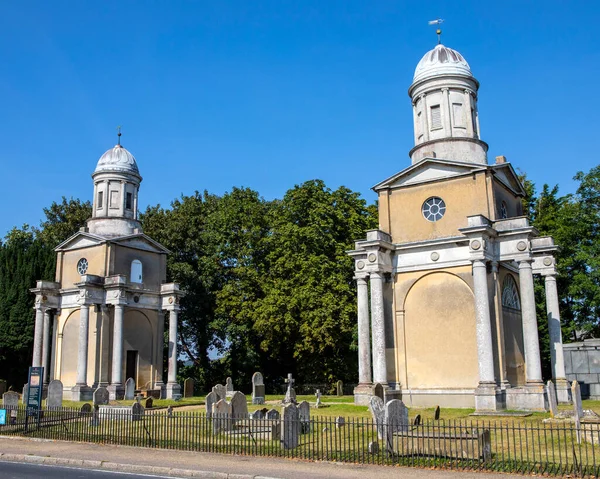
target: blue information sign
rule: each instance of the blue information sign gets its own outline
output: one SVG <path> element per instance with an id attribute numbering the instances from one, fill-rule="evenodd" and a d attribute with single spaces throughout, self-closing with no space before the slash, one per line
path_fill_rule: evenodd
<path id="1" fill-rule="evenodd" d="M 0 409 L 0 425 L 5 425 L 6 423 L 6 409 Z"/>
<path id="2" fill-rule="evenodd" d="M 28 423 L 28 416 L 35 416 L 39 425 L 40 411 L 42 403 L 43 377 L 43 367 L 29 367 L 29 374 L 28 391 L 26 409 L 26 421 L 25 428 L 27 431 Z"/>

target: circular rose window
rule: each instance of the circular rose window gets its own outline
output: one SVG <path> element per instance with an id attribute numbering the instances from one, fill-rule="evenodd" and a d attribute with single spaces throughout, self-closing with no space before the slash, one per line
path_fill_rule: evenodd
<path id="1" fill-rule="evenodd" d="M 88 267 L 88 261 L 86 258 L 82 258 L 78 261 L 77 266 L 77 270 L 80 275 L 82 275 L 86 274 Z"/>
<path id="2" fill-rule="evenodd" d="M 446 209 L 445 202 L 441 198 L 437 197 L 431 197 L 424 202 L 422 208 L 422 213 L 425 219 L 429 221 L 434 222 L 439 220 L 444 216 Z"/>

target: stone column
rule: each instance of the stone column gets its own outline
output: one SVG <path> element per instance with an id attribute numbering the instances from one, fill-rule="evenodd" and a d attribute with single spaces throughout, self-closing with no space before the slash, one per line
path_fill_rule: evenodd
<path id="1" fill-rule="evenodd" d="M 44 311 L 43 326 L 42 355 L 42 359 L 41 364 L 44 369 L 44 373 L 43 380 L 44 384 L 48 384 L 49 370 L 48 365 L 50 341 L 50 313 L 47 309 Z"/>
<path id="2" fill-rule="evenodd" d="M 83 304 L 85 305 L 81 305 L 80 312 L 79 337 L 78 340 L 78 357 L 76 379 L 76 386 L 87 386 L 88 345 L 89 331 L 89 305 Z"/>
<path id="3" fill-rule="evenodd" d="M 45 308 L 36 305 L 35 314 L 34 340 L 32 367 L 40 367 L 42 364 L 43 335 L 43 330 L 44 316 Z"/>
<path id="4" fill-rule="evenodd" d="M 414 139 L 415 145 L 419 144 L 419 134 L 421 126 L 419 120 L 418 113 L 416 105 L 416 102 L 412 101 L 413 113 L 413 121 L 414 135 Z"/>
<path id="5" fill-rule="evenodd" d="M 56 364 L 56 352 L 58 348 L 58 323 L 59 311 L 55 311 L 53 315 L 53 322 L 51 346 L 50 367 L 50 380 L 57 379 Z"/>
<path id="6" fill-rule="evenodd" d="M 451 137 L 453 136 L 451 116 L 452 115 L 451 108 L 449 93 L 449 88 L 442 88 L 442 95 L 443 99 L 441 103 L 443 117 L 442 115 L 443 129 L 444 127 L 446 137 Z"/>
<path id="7" fill-rule="evenodd" d="M 372 334 L 373 375 L 374 382 L 379 383 L 385 386 L 388 384 L 387 377 L 385 331 L 383 293 L 383 274 L 378 272 L 370 274 L 371 292 L 371 312 Z"/>
<path id="8" fill-rule="evenodd" d="M 464 102 L 466 126 L 466 131 L 467 137 L 475 137 L 474 126 L 473 111 L 473 105 L 472 92 L 467 89 L 464 92 L 465 102 Z"/>
<path id="9" fill-rule="evenodd" d="M 358 344 L 359 366 L 359 384 L 371 384 L 372 380 L 371 367 L 370 335 L 369 318 L 368 287 L 366 278 L 356 278 L 357 284 L 358 329 Z"/>
<path id="10" fill-rule="evenodd" d="M 428 106 L 426 100 L 427 97 L 426 94 L 422 94 L 420 97 L 422 104 L 422 113 L 423 121 L 422 119 L 423 135 L 423 142 L 429 141 L 429 132 L 430 128 L 429 123 L 429 115 Z"/>
<path id="11" fill-rule="evenodd" d="M 177 341 L 178 319 L 178 309 L 173 309 L 169 311 L 169 351 L 167 394 L 167 398 L 172 398 L 176 395 L 180 394 L 180 388 L 177 382 Z"/>
<path id="12" fill-rule="evenodd" d="M 506 358 L 506 352 L 503 321 L 502 302 L 502 286 L 499 280 L 499 263 L 496 261 L 492 261 L 492 270 L 494 289 L 494 309 L 496 316 L 496 323 L 497 339 L 499 382 L 504 388 L 511 387 L 507 379 Z"/>
<path id="13" fill-rule="evenodd" d="M 124 311 L 124 305 L 120 304 L 116 304 L 114 308 L 113 343 L 112 360 L 111 384 L 108 389 L 111 399 L 121 399 L 124 393 L 123 376 L 123 333 Z"/>
<path id="14" fill-rule="evenodd" d="M 519 261 L 519 274 L 521 301 L 524 345 L 526 381 L 528 385 L 542 385 L 541 361 L 540 356 L 534 289 L 534 283 L 531 263 L 531 259 Z"/>
<path id="15" fill-rule="evenodd" d="M 559 402 L 569 402 L 569 387 L 566 378 L 560 318 L 558 293 L 556 283 L 556 278 L 554 274 L 545 275 L 545 291 L 549 334 L 552 371 L 552 375 L 555 383 Z"/>
<path id="16" fill-rule="evenodd" d="M 156 348 L 157 353 L 156 358 L 156 378 L 154 386 L 155 389 L 161 389 L 161 399 L 164 391 L 163 372 L 164 366 L 163 359 L 164 337 L 164 311 L 158 311 L 157 337 L 157 341 Z"/>

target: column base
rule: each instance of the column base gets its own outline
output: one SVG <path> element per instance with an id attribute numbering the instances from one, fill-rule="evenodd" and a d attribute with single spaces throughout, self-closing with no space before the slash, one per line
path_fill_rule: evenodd
<path id="1" fill-rule="evenodd" d="M 523 386 L 516 387 L 506 390 L 506 396 L 507 402 L 506 407 L 510 410 L 535 411 L 546 412 L 547 410 L 547 402 L 544 384 L 535 383 L 531 382 Z"/>
<path id="2" fill-rule="evenodd" d="M 71 390 L 71 401 L 91 401 L 93 398 L 93 390 L 89 386 L 85 385 L 75 385 Z"/>
<path id="3" fill-rule="evenodd" d="M 355 387 L 353 392 L 354 396 L 354 404 L 357 405 L 368 406 L 370 399 L 374 392 L 372 383 L 362 383 L 364 384 L 359 384 Z"/>
<path id="4" fill-rule="evenodd" d="M 154 384 L 154 390 L 156 390 L 160 391 L 159 398 L 162 399 L 166 399 L 166 385 L 161 381 L 159 381 Z"/>
<path id="5" fill-rule="evenodd" d="M 106 387 L 109 393 L 109 399 L 112 400 L 123 400 L 124 398 L 125 392 L 125 388 L 123 384 L 112 384 Z"/>
<path id="6" fill-rule="evenodd" d="M 181 399 L 182 395 L 181 394 L 181 389 L 179 384 L 177 383 L 167 383 L 166 388 L 166 398 L 168 399 L 172 399 L 176 400 Z"/>
<path id="7" fill-rule="evenodd" d="M 569 383 L 566 379 L 562 378 L 558 378 L 554 380 L 558 404 L 572 404 L 571 392 L 570 388 Z"/>
<path id="8" fill-rule="evenodd" d="M 474 393 L 475 399 L 475 406 L 476 412 L 493 412 L 498 410 L 498 403 L 496 395 L 496 387 L 495 383 L 479 383 L 478 387 L 476 388 Z"/>

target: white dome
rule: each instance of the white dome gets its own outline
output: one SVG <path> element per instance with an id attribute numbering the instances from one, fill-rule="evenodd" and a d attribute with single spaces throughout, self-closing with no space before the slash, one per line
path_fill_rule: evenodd
<path id="1" fill-rule="evenodd" d="M 134 156 L 126 149 L 120 145 L 115 145 L 114 147 L 106 151 L 100 158 L 95 169 L 94 173 L 107 172 L 116 172 L 133 173 L 139 176 L 139 171 Z"/>
<path id="2" fill-rule="evenodd" d="M 413 83 L 426 78 L 447 75 L 456 75 L 473 77 L 469 64 L 460 53 L 439 43 L 434 49 L 426 53 L 417 65 L 414 76 Z"/>

